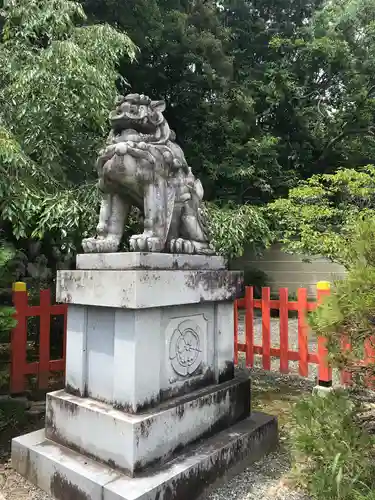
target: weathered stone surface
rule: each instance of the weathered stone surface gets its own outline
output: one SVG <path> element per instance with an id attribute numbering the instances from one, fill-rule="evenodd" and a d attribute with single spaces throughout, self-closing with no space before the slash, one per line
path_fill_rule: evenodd
<path id="1" fill-rule="evenodd" d="M 43 430 L 14 439 L 12 447 L 12 465 L 17 471 L 58 500 L 72 499 L 77 500 L 195 500 L 211 484 L 224 475 L 228 474 L 234 465 L 239 472 L 242 463 L 247 466 L 275 447 L 277 443 L 277 422 L 275 418 L 254 412 L 251 417 L 208 439 L 197 443 L 187 448 L 177 457 L 159 467 L 151 469 L 140 477 L 130 478 L 108 467 L 81 455 L 47 439 Z"/>
<path id="2" fill-rule="evenodd" d="M 227 268 L 227 260 L 220 256 L 191 255 L 159 253 L 122 252 L 120 253 L 101 253 L 81 254 L 77 255 L 76 262 L 77 269 L 84 270 L 133 270 L 137 269 L 150 270 L 223 270 Z"/>
<path id="3" fill-rule="evenodd" d="M 239 271 L 215 270 L 177 270 L 133 270 L 126 271 L 110 270 L 79 270 L 71 271 L 65 270 L 57 272 L 57 301 L 72 304 L 79 304 L 92 306 L 137 309 L 209 302 L 231 301 L 243 290 L 243 273 Z"/>
<path id="4" fill-rule="evenodd" d="M 104 467 L 100 464 L 46 439 L 44 429 L 17 438 L 12 441 L 12 467 L 19 473 L 31 482 L 58 500 L 103 500 L 103 494 L 104 486 L 109 484 L 113 481 L 121 478 L 121 474 L 108 467 Z"/>
<path id="5" fill-rule="evenodd" d="M 115 110 L 110 114 L 111 130 L 106 146 L 100 153 L 97 163 L 100 189 L 103 193 L 99 220 L 96 237 L 83 240 L 82 245 L 85 252 L 114 252 L 118 250 L 123 233 L 126 220 L 133 205 L 139 208 L 144 212 L 144 230 L 142 234 L 132 236 L 129 242 L 130 250 L 135 251 L 163 252 L 212 255 L 214 252 L 210 245 L 210 240 L 205 213 L 201 205 L 204 193 L 201 182 L 195 178 L 180 147 L 175 142 L 175 137 L 163 115 L 165 108 L 165 101 L 152 101 L 147 95 L 131 94 L 119 98 Z"/>
<path id="6" fill-rule="evenodd" d="M 234 354 L 233 331 L 233 304 L 229 302 L 214 303 L 207 302 L 198 304 L 135 310 L 69 305 L 67 326 L 66 387 L 68 392 L 80 396 L 87 396 L 113 405 L 131 413 L 136 413 L 157 405 L 162 401 L 184 394 L 214 383 L 221 383 L 233 378 L 233 358 Z"/>
<path id="7" fill-rule="evenodd" d="M 116 410 L 112 406 L 85 398 L 78 398 L 63 391 L 47 394 L 46 429 L 46 437 L 50 439 L 120 470 L 132 477 L 148 465 L 165 462 L 172 453 L 201 437 L 215 433 L 234 424 L 250 416 L 250 380 L 245 375 L 226 383 L 197 391 L 186 396 L 175 398 L 168 403 L 162 404 L 147 412 L 135 415 Z"/>

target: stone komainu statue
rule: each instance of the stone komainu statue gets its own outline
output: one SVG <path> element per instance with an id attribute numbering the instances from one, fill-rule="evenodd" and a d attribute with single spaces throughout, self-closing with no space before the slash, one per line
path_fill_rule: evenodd
<path id="1" fill-rule="evenodd" d="M 82 244 L 85 252 L 114 252 L 118 251 L 124 228 L 126 219 L 132 206 L 140 208 L 144 214 L 144 230 L 142 234 L 132 236 L 129 243 L 131 251 L 209 254 L 214 253 L 209 243 L 209 237 L 204 213 L 201 207 L 204 192 L 201 182 L 195 178 L 186 161 L 183 151 L 175 142 L 175 136 L 163 115 L 165 108 L 165 101 L 153 101 L 145 95 L 131 94 L 124 97 L 120 97 L 114 111 L 110 113 L 111 131 L 108 138 L 106 147 L 100 153 L 97 163 L 99 186 L 102 196 L 99 220 L 96 237 L 85 239 Z"/>

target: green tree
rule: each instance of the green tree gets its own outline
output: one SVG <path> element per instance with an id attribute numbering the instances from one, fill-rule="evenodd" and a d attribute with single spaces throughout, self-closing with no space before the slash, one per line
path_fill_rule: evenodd
<path id="1" fill-rule="evenodd" d="M 274 241 L 274 234 L 268 223 L 262 208 L 245 205 L 239 206 L 228 205 L 220 207 L 213 203 L 207 203 L 208 217 L 212 238 L 212 243 L 218 253 L 228 258 L 242 256 L 245 244 L 254 254 L 260 253 Z"/>
<path id="2" fill-rule="evenodd" d="M 316 500 L 374 500 L 374 438 L 358 426 L 357 422 L 358 402 L 342 391 L 335 391 L 324 396 L 318 395 L 312 395 L 304 398 L 295 405 L 293 412 L 293 422 L 290 442 L 291 446 L 292 456 L 295 462 L 294 476 L 303 488 L 308 490 L 312 498 Z"/>
<path id="3" fill-rule="evenodd" d="M 284 126 L 285 131 L 279 134 L 283 151 L 280 162 L 300 179 L 305 179 L 316 173 L 331 173 L 342 167 L 362 166 L 373 161 L 375 150 L 375 143 L 373 131 L 374 111 L 374 84 L 373 80 L 375 40 L 374 36 L 375 4 L 372 0 L 341 0 L 337 2 L 325 2 L 322 8 L 317 10 L 305 26 L 288 37 L 276 33 L 270 44 L 279 55 L 268 67 L 266 73 L 270 79 L 265 88 L 283 96 L 275 101 L 273 112 L 269 116 L 269 124 L 276 122 L 280 131 Z"/>
<path id="4" fill-rule="evenodd" d="M 82 6 L 74 1 L 58 0 L 10 0 L 3 6 L 0 51 L 0 182 L 0 212 L 3 228 L 17 238 L 43 237 L 48 232 L 48 237 L 59 246 L 76 247 L 81 232 L 85 232 L 95 220 L 96 178 L 94 164 L 98 148 L 102 143 L 107 132 L 108 113 L 117 92 L 116 84 L 124 85 L 125 79 L 118 74 L 118 67 L 123 57 L 134 60 L 136 49 L 129 37 L 106 24 L 88 26 Z"/>
<path id="5" fill-rule="evenodd" d="M 372 83 L 374 52 L 373 22 L 374 18 L 373 0 L 341 0 L 333 6 L 320 0 L 300 1 L 274 0 L 262 3 L 246 0 L 207 1 L 153 0 L 148 2 L 111 0 L 85 0 L 84 4 L 92 18 L 106 21 L 129 33 L 141 49 L 139 63 L 131 66 L 125 62 L 121 69 L 134 89 L 140 88 L 151 95 L 164 97 L 169 104 L 167 117 L 172 124 L 194 170 L 202 178 L 208 201 L 244 203 L 263 203 L 286 193 L 298 180 L 307 178 L 314 174 L 335 172 L 339 167 L 364 165 L 372 161 L 375 143 L 372 132 L 373 110 Z"/>
<path id="6" fill-rule="evenodd" d="M 6 303 L 7 296 L 9 293 L 9 283 L 11 282 L 11 278 L 9 265 L 14 255 L 14 251 L 8 246 L 1 242 L 0 247 L 0 296 L 2 305 Z M 0 305 L 0 342 L 9 342 L 9 334 L 12 328 L 17 324 L 14 318 L 13 319 L 14 310 L 11 306 Z"/>
<path id="7" fill-rule="evenodd" d="M 322 255 L 349 268 L 353 263 L 353 258 L 348 250 L 352 241 L 356 239 L 356 234 L 361 220 L 375 218 L 375 167 L 370 165 L 359 169 L 342 169 L 333 174 L 327 174 L 315 175 L 303 182 L 296 188 L 291 189 L 287 198 L 279 199 L 268 206 L 268 213 L 276 233 L 288 251 L 300 253 L 310 256 Z"/>

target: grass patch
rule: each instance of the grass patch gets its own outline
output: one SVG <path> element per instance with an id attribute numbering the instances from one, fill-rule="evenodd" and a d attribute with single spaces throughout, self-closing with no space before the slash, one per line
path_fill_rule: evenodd
<path id="1" fill-rule="evenodd" d="M 253 410 L 264 412 L 278 417 L 280 432 L 280 443 L 282 451 L 286 452 L 285 457 L 290 459 L 291 469 L 283 478 L 283 482 L 294 488 L 303 489 L 308 492 L 311 498 L 318 500 L 375 500 L 375 438 L 360 428 L 355 420 L 359 408 L 344 391 L 335 391 L 324 397 L 312 394 L 310 388 L 292 381 L 284 383 L 263 375 L 253 374 L 252 405 Z"/>
<path id="2" fill-rule="evenodd" d="M 279 423 L 282 429 L 285 428 L 285 430 L 290 426 L 292 419 L 293 406 L 301 397 L 301 390 L 285 385 L 278 385 L 278 388 L 272 387 L 268 388 L 263 386 L 257 386 L 253 388 L 252 395 L 253 400 L 252 403 L 252 410 L 261 411 L 278 417 Z"/>
<path id="3" fill-rule="evenodd" d="M 305 386 L 301 387 L 292 378 L 289 383 L 285 382 L 276 381 L 269 374 L 255 373 L 252 376 L 252 411 L 258 411 L 278 417 L 279 433 L 279 440 L 284 452 L 289 450 L 289 444 L 291 429 L 293 422 L 293 411 L 296 404 L 303 397 L 309 394 L 308 390 Z"/>
<path id="4" fill-rule="evenodd" d="M 294 407 L 290 429 L 290 444 L 293 458 L 295 463 L 294 476 L 302 486 L 308 490 L 312 497 L 318 500 L 375 500 L 375 458 L 374 453 L 375 439 L 360 428 L 355 422 L 356 406 L 347 394 L 342 391 L 335 391 L 324 397 L 316 395 L 311 395 L 298 402 Z"/>

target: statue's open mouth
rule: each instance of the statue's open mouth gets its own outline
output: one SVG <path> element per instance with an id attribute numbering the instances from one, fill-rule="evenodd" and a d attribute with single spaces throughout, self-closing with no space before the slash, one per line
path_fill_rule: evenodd
<path id="1" fill-rule="evenodd" d="M 156 132 L 156 126 L 152 124 L 148 121 L 147 117 L 141 117 L 127 113 L 119 113 L 113 112 L 110 116 L 111 125 L 115 131 L 130 129 L 136 130 L 138 132 L 144 134 L 152 134 Z"/>

